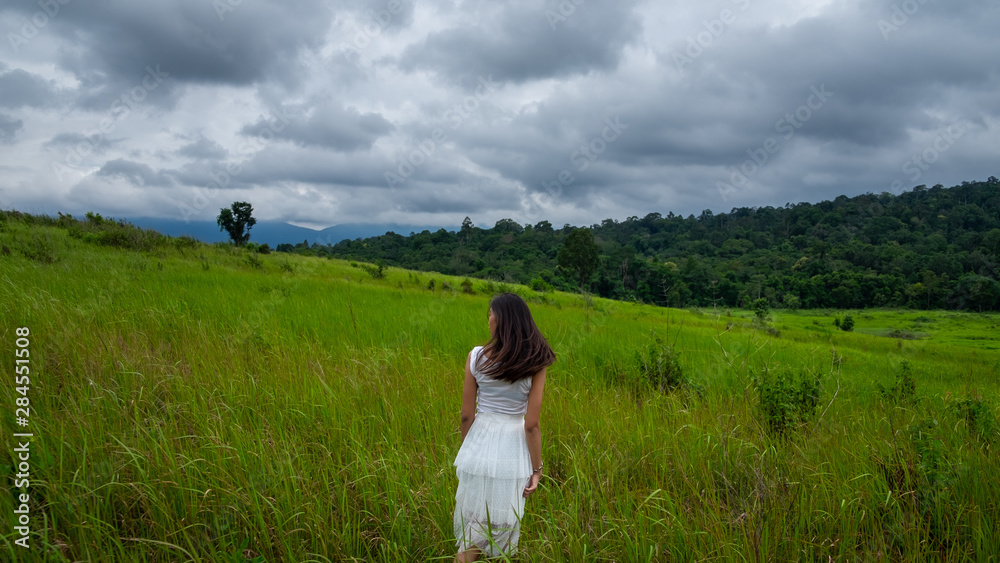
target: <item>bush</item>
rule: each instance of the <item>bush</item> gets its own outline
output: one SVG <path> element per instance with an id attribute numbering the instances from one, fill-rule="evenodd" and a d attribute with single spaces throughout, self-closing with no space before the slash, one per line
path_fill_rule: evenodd
<path id="1" fill-rule="evenodd" d="M 760 323 L 766 322 L 770 310 L 770 306 L 766 298 L 758 298 L 749 306 L 755 315 L 755 320 Z"/>
<path id="2" fill-rule="evenodd" d="M 99 214 L 89 212 L 85 215 L 87 220 L 82 222 L 75 219 L 70 215 L 60 214 L 58 225 L 66 228 L 69 235 L 88 243 L 125 249 L 145 251 L 151 250 L 165 244 L 170 244 L 170 238 L 155 231 L 141 229 L 124 220 L 117 220 L 103 217 Z"/>
<path id="3" fill-rule="evenodd" d="M 991 405 L 988 401 L 984 401 L 981 395 L 976 395 L 960 400 L 949 408 L 966 422 L 969 432 L 987 443 L 991 443 L 998 433 L 998 424 Z"/>
<path id="4" fill-rule="evenodd" d="M 246 264 L 252 268 L 259 269 L 263 269 L 263 263 L 256 253 L 249 253 L 245 259 Z"/>
<path id="5" fill-rule="evenodd" d="M 821 374 L 810 375 L 804 370 L 797 373 L 789 369 L 772 369 L 764 368 L 752 377 L 752 383 L 758 395 L 758 407 L 767 428 L 776 435 L 784 435 L 795 426 L 813 418 L 817 410 L 821 393 Z"/>
<path id="6" fill-rule="evenodd" d="M 374 279 L 384 279 L 385 275 L 386 267 L 384 261 L 379 259 L 374 266 L 365 264 L 359 266 L 363 269 Z"/>
<path id="7" fill-rule="evenodd" d="M 482 292 L 488 295 L 493 295 L 498 293 L 497 287 L 493 280 L 487 280 L 483 285 Z"/>
<path id="8" fill-rule="evenodd" d="M 198 240 L 186 235 L 179 236 L 181 237 L 173 239 L 174 246 L 178 249 L 193 248 L 199 245 L 200 243 Z"/>
<path id="9" fill-rule="evenodd" d="M 554 289 L 553 286 L 540 277 L 537 277 L 530 282 L 530 288 L 535 291 L 542 292 L 550 292 Z"/>
<path id="10" fill-rule="evenodd" d="M 854 326 L 854 320 L 850 315 L 846 315 L 843 320 L 839 325 L 839 327 L 841 330 L 849 332 L 853 330 Z"/>
<path id="11" fill-rule="evenodd" d="M 948 457 L 938 419 L 925 419 L 907 426 L 917 462 L 915 467 L 916 481 L 915 500 L 924 517 L 932 517 L 935 511 L 952 504 L 953 498 L 950 490 L 956 478 L 953 468 L 953 463 Z"/>
<path id="12" fill-rule="evenodd" d="M 651 342 L 634 353 L 634 366 L 639 380 L 642 384 L 650 386 L 662 393 L 672 391 L 686 384 L 686 380 L 676 352 L 673 347 L 665 344 L 658 335 L 652 333 Z"/>
<path id="13" fill-rule="evenodd" d="M 462 292 L 466 294 L 474 294 L 473 286 L 472 282 L 469 278 L 465 278 L 460 284 L 462 288 Z"/>
<path id="14" fill-rule="evenodd" d="M 28 232 L 16 231 L 12 233 L 11 243 L 14 251 L 29 259 L 42 264 L 51 264 L 61 260 L 62 254 L 51 234 L 48 230 L 34 229 Z M 6 253 L 10 253 L 12 249 L 8 249 Z"/>
<path id="15" fill-rule="evenodd" d="M 434 291 L 436 286 L 436 279 L 432 278 L 431 278 L 428 283 L 426 287 L 429 290 Z"/>
<path id="16" fill-rule="evenodd" d="M 876 388 L 885 399 L 896 402 L 906 402 L 911 403 L 916 399 L 915 386 L 915 382 L 909 362 L 905 360 L 901 362 L 900 371 L 897 375 L 895 380 L 890 386 L 886 387 L 876 383 Z"/>

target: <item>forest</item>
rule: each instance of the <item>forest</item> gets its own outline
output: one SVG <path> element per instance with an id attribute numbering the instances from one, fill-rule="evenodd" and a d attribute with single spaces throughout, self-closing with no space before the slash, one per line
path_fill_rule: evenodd
<path id="1" fill-rule="evenodd" d="M 719 215 L 705 209 L 699 216 L 653 213 L 620 221 L 609 219 L 590 226 L 598 251 L 598 265 L 585 281 L 584 290 L 602 297 L 674 307 L 741 307 L 763 297 L 773 306 L 792 309 L 892 307 L 981 311 L 1000 310 L 1000 180 L 992 176 L 983 182 L 965 182 L 953 187 L 920 185 L 896 195 L 887 192 L 775 207 L 740 207 Z M 281 244 L 277 251 L 332 257 L 528 285 L 537 291 L 580 290 L 578 275 L 559 266 L 557 256 L 573 226 L 556 229 L 548 220 L 522 226 L 512 219 L 500 219 L 490 228 L 478 227 L 467 217 L 459 230 L 398 234 L 393 232 L 365 239 L 345 240 L 333 245 Z"/>

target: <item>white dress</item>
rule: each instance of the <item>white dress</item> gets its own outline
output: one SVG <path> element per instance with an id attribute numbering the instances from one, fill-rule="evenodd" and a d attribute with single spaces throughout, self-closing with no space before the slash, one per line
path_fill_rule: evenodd
<path id="1" fill-rule="evenodd" d="M 516 551 L 525 502 L 522 492 L 532 474 L 531 462 L 525 434 L 523 417 L 527 409 L 527 398 L 531 385 L 530 376 L 513 384 L 493 379 L 480 373 L 476 366 L 483 347 L 477 346 L 472 353 L 471 370 L 478 384 L 477 401 L 477 413 L 454 462 L 459 483 L 456 495 L 456 507 L 454 515 L 454 530 L 459 552 L 478 546 L 488 557 Z"/>

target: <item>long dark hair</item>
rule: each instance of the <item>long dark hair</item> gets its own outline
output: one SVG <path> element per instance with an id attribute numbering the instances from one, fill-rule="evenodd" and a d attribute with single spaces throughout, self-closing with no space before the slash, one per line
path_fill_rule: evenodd
<path id="1" fill-rule="evenodd" d="M 492 298 L 489 305 L 496 319 L 496 326 L 493 336 L 484 346 L 483 353 L 477 365 L 480 372 L 490 377 L 512 383 L 533 375 L 556 361 L 556 355 L 536 325 L 524 300 L 515 293 L 499 293 Z"/>

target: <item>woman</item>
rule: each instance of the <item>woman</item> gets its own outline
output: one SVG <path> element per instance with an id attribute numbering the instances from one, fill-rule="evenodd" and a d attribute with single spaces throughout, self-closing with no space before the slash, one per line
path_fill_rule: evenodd
<path id="1" fill-rule="evenodd" d="M 456 561 L 473 561 L 482 553 L 492 556 L 514 552 L 518 543 L 520 523 L 526 499 L 535 491 L 542 474 L 540 413 L 547 367 L 555 362 L 556 356 L 536 325 L 524 300 L 514 293 L 501 293 L 491 298 L 488 315 L 491 338 L 485 345 L 473 348 L 466 361 L 461 420 L 462 444 L 454 463 L 459 481 L 456 497 L 454 524 L 458 553 Z"/>

